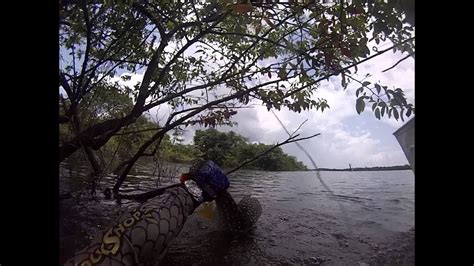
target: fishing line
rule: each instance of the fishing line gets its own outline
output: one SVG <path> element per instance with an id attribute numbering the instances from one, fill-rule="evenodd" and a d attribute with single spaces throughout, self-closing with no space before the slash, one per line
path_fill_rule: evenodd
<path id="1" fill-rule="evenodd" d="M 312 157 L 298 142 L 294 142 L 300 150 L 301 149 L 304 153 L 309 159 L 314 167 L 316 175 L 316 176 L 325 189 L 334 197 L 337 198 L 337 196 L 329 187 L 323 180 L 316 164 Z M 348 219 L 347 214 L 342 204 L 338 201 L 336 201 L 338 204 L 341 211 L 343 215 L 343 218 L 345 221 L 344 227 L 345 225 L 347 232 L 350 232 L 348 226 Z M 290 137 L 292 135 L 287 129 L 282 122 L 278 117 L 273 110 L 270 110 L 281 126 Z"/>

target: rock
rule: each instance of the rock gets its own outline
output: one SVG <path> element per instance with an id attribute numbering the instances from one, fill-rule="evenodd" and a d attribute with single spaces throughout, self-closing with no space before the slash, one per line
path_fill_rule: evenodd
<path id="1" fill-rule="evenodd" d="M 346 237 L 341 233 L 336 233 L 332 234 L 336 239 L 346 239 Z"/>
<path id="2" fill-rule="evenodd" d="M 379 249 L 378 248 L 378 245 L 374 243 L 369 245 L 371 246 L 371 248 L 375 250 Z"/>
<path id="3" fill-rule="evenodd" d="M 340 246 L 348 247 L 349 245 L 348 241 L 342 241 L 340 242 L 339 243 Z"/>
<path id="4" fill-rule="evenodd" d="M 307 261 L 309 261 L 311 265 L 320 265 L 324 262 L 327 261 L 331 260 L 330 259 L 324 256 L 319 256 L 315 257 L 313 256 L 306 260 Z"/>

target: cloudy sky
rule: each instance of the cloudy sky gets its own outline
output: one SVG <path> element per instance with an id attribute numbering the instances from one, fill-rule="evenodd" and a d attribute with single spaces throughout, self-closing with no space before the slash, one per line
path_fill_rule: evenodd
<path id="1" fill-rule="evenodd" d="M 294 131 L 303 121 L 308 120 L 298 133 L 303 137 L 321 132 L 320 136 L 300 142 L 305 148 L 315 161 L 318 167 L 339 168 L 347 168 L 351 163 L 352 167 L 377 166 L 387 166 L 409 164 L 393 133 L 406 122 L 398 121 L 384 117 L 380 120 L 376 119 L 369 105 L 361 115 L 357 114 L 355 107 L 356 98 L 355 91 L 359 86 L 352 83 L 346 91 L 342 89 L 339 78 L 333 78 L 328 82 L 323 82 L 313 97 L 326 99 L 330 107 L 323 112 L 314 110 L 295 113 L 287 110 L 275 111 L 276 114 L 290 132 Z M 389 51 L 360 65 L 357 77 L 361 79 L 368 73 L 373 75 L 366 80 L 373 82 L 378 82 L 391 88 L 403 88 L 409 102 L 414 104 L 414 58 L 409 58 L 385 73 L 381 72 L 390 67 L 406 55 Z M 252 108 L 239 110 L 234 120 L 239 125 L 232 127 L 219 127 L 221 131 L 233 131 L 248 138 L 251 142 L 261 142 L 267 144 L 273 144 L 286 139 L 287 135 L 273 114 L 264 107 L 257 104 Z M 312 168 L 309 158 L 294 143 L 283 146 L 283 150 Z M 165 105 L 151 110 L 151 116 L 164 121 L 169 113 L 169 108 Z M 141 80 L 144 75 L 140 72 L 132 75 L 131 81 L 123 82 L 118 75 L 115 79 L 130 86 Z M 184 136 L 185 143 L 191 143 L 195 132 L 199 127 L 187 127 Z M 377 46 L 379 50 L 390 47 L 392 43 L 384 43 Z M 193 47 L 186 54 L 193 53 Z"/>
<path id="2" fill-rule="evenodd" d="M 330 109 L 322 112 L 314 110 L 297 113 L 286 110 L 276 111 L 275 113 L 290 132 L 296 129 L 303 121 L 308 120 L 299 131 L 301 136 L 307 136 L 317 133 L 322 133 L 317 137 L 302 141 L 302 145 L 314 159 L 318 167 L 324 167 L 335 168 L 348 167 L 349 163 L 353 166 L 385 166 L 407 164 L 408 162 L 402 150 L 393 134 L 404 122 L 386 118 L 377 120 L 369 108 L 359 115 L 355 109 L 355 91 L 358 87 L 350 87 L 346 90 L 342 90 L 339 79 L 334 79 L 322 84 L 321 88 L 313 96 L 327 99 Z M 221 128 L 222 132 L 232 130 L 254 141 L 269 144 L 287 139 L 286 133 L 272 113 L 263 106 L 257 106 L 251 109 L 241 109 L 234 119 L 239 124 L 234 127 Z M 414 60 L 410 58 L 401 63 L 395 68 L 384 73 L 381 72 L 395 63 L 403 56 L 389 52 L 361 66 L 358 72 L 362 74 L 372 73 L 371 81 L 380 81 L 385 85 L 403 88 L 409 101 L 414 103 Z M 309 167 L 311 167 L 310 159 L 294 144 L 288 144 L 282 147 L 285 152 L 295 156 Z M 195 128 L 189 128 L 185 135 L 187 140 L 191 141 Z"/>
<path id="3" fill-rule="evenodd" d="M 389 119 L 385 117 L 380 120 L 376 119 L 368 106 L 359 116 L 355 109 L 355 90 L 359 87 L 351 84 L 347 90 L 342 90 L 339 78 L 334 78 L 327 82 L 323 83 L 313 97 L 327 99 L 330 108 L 322 113 L 314 110 L 295 113 L 287 110 L 275 111 L 276 114 L 290 132 L 294 131 L 304 120 L 309 119 L 299 131 L 301 136 L 307 136 L 317 133 L 322 133 L 317 137 L 302 141 L 302 145 L 314 159 L 318 167 L 345 168 L 350 164 L 354 167 L 373 166 L 387 166 L 409 164 L 393 133 L 406 122 L 396 121 L 393 117 Z M 409 102 L 414 103 L 414 58 L 409 58 L 387 72 L 381 72 L 392 65 L 405 56 L 399 53 L 388 52 L 359 66 L 358 76 L 362 78 L 366 73 L 372 73 L 371 77 L 367 79 L 373 82 L 379 82 L 392 88 L 402 88 L 405 92 Z M 259 142 L 270 144 L 285 140 L 288 136 L 273 114 L 263 106 L 257 105 L 248 109 L 240 109 L 234 119 L 239 125 L 232 127 L 221 127 L 217 130 L 226 131 L 233 131 L 246 137 L 253 142 Z M 309 158 L 294 144 L 288 144 L 282 147 L 285 152 L 295 156 L 309 167 L 312 167 Z M 152 109 L 152 116 L 162 119 L 166 117 L 169 111 L 165 105 L 158 109 Z M 195 131 L 200 127 L 187 127 L 184 135 L 185 143 L 191 143 Z M 137 74 L 130 79 L 131 84 L 142 79 L 142 74 Z M 379 48 L 385 48 L 390 44 L 379 46 Z"/>

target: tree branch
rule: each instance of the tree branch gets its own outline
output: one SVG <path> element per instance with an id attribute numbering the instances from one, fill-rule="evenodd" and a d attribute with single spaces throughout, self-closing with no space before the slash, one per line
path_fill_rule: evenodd
<path id="1" fill-rule="evenodd" d="M 403 58 L 401 59 L 396 63 L 392 66 L 382 71 L 383 72 L 385 72 L 396 67 L 399 64 L 411 56 L 415 54 L 416 53 L 413 53 L 409 54 Z"/>
<path id="2" fill-rule="evenodd" d="M 147 8 L 136 3 L 133 3 L 133 7 L 134 7 L 139 11 L 145 15 L 147 17 L 154 23 L 158 30 L 160 34 L 161 38 L 162 38 L 166 35 L 165 30 L 161 24 L 159 20 L 158 22 L 155 17 L 146 9 Z"/>
<path id="3" fill-rule="evenodd" d="M 210 27 L 205 30 L 200 32 L 191 40 L 184 45 L 163 68 L 158 76 L 157 81 L 156 79 L 154 86 L 148 91 L 150 92 L 154 91 L 159 87 L 162 80 L 165 74 L 165 73 L 169 72 L 171 65 L 172 64 L 177 60 L 179 56 L 187 50 L 190 46 L 196 42 L 201 38 L 207 34 L 227 16 L 230 12 L 229 10 L 228 12 L 224 13 L 219 20 L 213 23 Z M 168 34 L 173 33 L 179 30 L 177 26 L 176 28 L 168 33 Z M 148 94 L 145 98 L 148 97 L 149 93 Z M 170 36 L 172 35 L 168 35 L 166 36 Z"/>
<path id="4" fill-rule="evenodd" d="M 412 40 L 416 37 L 412 37 L 392 46 L 392 47 L 382 50 L 371 56 L 370 56 L 343 68 L 335 71 L 326 75 L 307 84 L 286 94 L 282 97 L 282 99 L 286 98 L 296 93 L 325 79 L 328 79 L 329 77 L 336 76 L 340 73 L 344 71 L 360 64 L 380 55 L 386 52 L 391 50 L 396 47 Z"/>
<path id="5" fill-rule="evenodd" d="M 115 199 L 120 200 L 122 199 L 133 200 L 140 202 L 144 202 L 151 198 L 153 198 L 164 193 L 167 189 L 179 186 L 181 186 L 180 182 L 179 184 L 175 184 L 168 186 L 160 188 L 150 191 L 144 193 L 134 194 L 115 194 L 114 197 Z"/>
<path id="6" fill-rule="evenodd" d="M 126 132 L 116 133 L 115 136 L 122 135 L 134 134 L 139 133 L 150 131 L 160 130 L 162 128 L 156 127 L 152 128 L 148 128 L 135 131 L 130 131 Z"/>
<path id="7" fill-rule="evenodd" d="M 181 124 L 186 120 L 207 109 L 215 105 L 234 99 L 241 97 L 246 94 L 259 88 L 264 86 L 282 81 L 282 79 L 271 81 L 258 85 L 246 90 L 240 91 L 234 94 L 208 103 L 199 108 L 192 112 L 178 119 L 174 123 L 169 124 L 170 120 L 169 118 L 164 128 L 155 134 L 152 138 L 147 141 L 140 147 L 138 151 L 134 156 L 129 162 L 126 169 L 122 173 L 114 186 L 113 190 L 114 194 L 118 193 L 119 188 L 124 181 L 128 173 L 131 169 L 133 165 L 142 155 L 148 147 L 150 145 L 155 142 L 158 138 L 162 139 L 165 134 L 172 129 Z"/>
<path id="8" fill-rule="evenodd" d="M 83 6 L 82 6 L 84 18 L 86 29 L 86 46 L 83 64 L 82 65 L 81 73 L 79 77 L 78 84 L 78 94 L 82 95 L 86 89 L 83 85 L 82 83 L 84 78 L 89 58 L 90 51 L 91 45 L 91 32 L 92 34 L 91 27 L 92 27 L 90 23 L 87 11 L 87 6 L 86 1 L 83 1 Z M 79 100 L 82 96 L 77 96 Z"/>
<path id="9" fill-rule="evenodd" d="M 67 81 L 64 73 L 60 72 L 59 76 L 61 84 L 61 85 L 66 92 L 71 103 L 74 102 L 75 96 L 73 93 L 71 88 L 68 82 Z"/>
<path id="10" fill-rule="evenodd" d="M 88 88 L 84 95 L 90 92 L 96 86 L 119 66 L 124 63 L 132 63 L 127 61 L 127 60 L 133 53 L 133 51 L 129 54 L 123 59 L 119 60 L 113 59 L 110 58 L 119 52 L 117 51 L 110 57 L 96 64 L 93 69 L 93 74 L 90 76 L 93 76 L 95 72 L 98 68 L 99 66 L 108 61 L 117 61 L 118 63 L 116 64 L 108 71 L 97 81 Z M 154 29 L 152 29 L 152 30 L 144 40 L 138 45 L 140 46 L 144 44 L 148 38 L 152 33 Z M 105 58 L 105 53 L 104 56 Z"/>

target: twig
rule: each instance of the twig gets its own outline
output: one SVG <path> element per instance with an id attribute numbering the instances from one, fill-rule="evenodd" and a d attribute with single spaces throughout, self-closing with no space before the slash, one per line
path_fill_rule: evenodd
<path id="1" fill-rule="evenodd" d="M 138 194 L 115 194 L 114 197 L 117 200 L 125 199 L 138 201 L 140 202 L 144 202 L 149 199 L 155 197 L 164 193 L 164 191 L 170 188 L 181 186 L 181 184 L 177 183 L 179 184 L 175 184 L 165 187 L 164 187 L 147 192 Z"/>
<path id="2" fill-rule="evenodd" d="M 308 120 L 307 118 L 306 120 L 301 123 L 295 131 L 291 134 L 290 133 L 290 137 L 294 135 Z M 272 111 L 273 113 L 273 110 Z"/>
<path id="3" fill-rule="evenodd" d="M 162 128 L 158 128 L 154 127 L 155 128 L 148 128 L 135 131 L 130 131 L 126 132 L 116 133 L 115 136 L 120 135 L 134 134 L 139 133 L 150 131 L 153 131 L 161 129 Z"/>
<path id="4" fill-rule="evenodd" d="M 397 65 L 411 56 L 415 54 L 416 53 L 413 53 L 409 54 L 403 58 L 401 59 L 395 64 L 391 67 L 384 70 L 381 72 L 385 72 L 396 67 Z"/>

